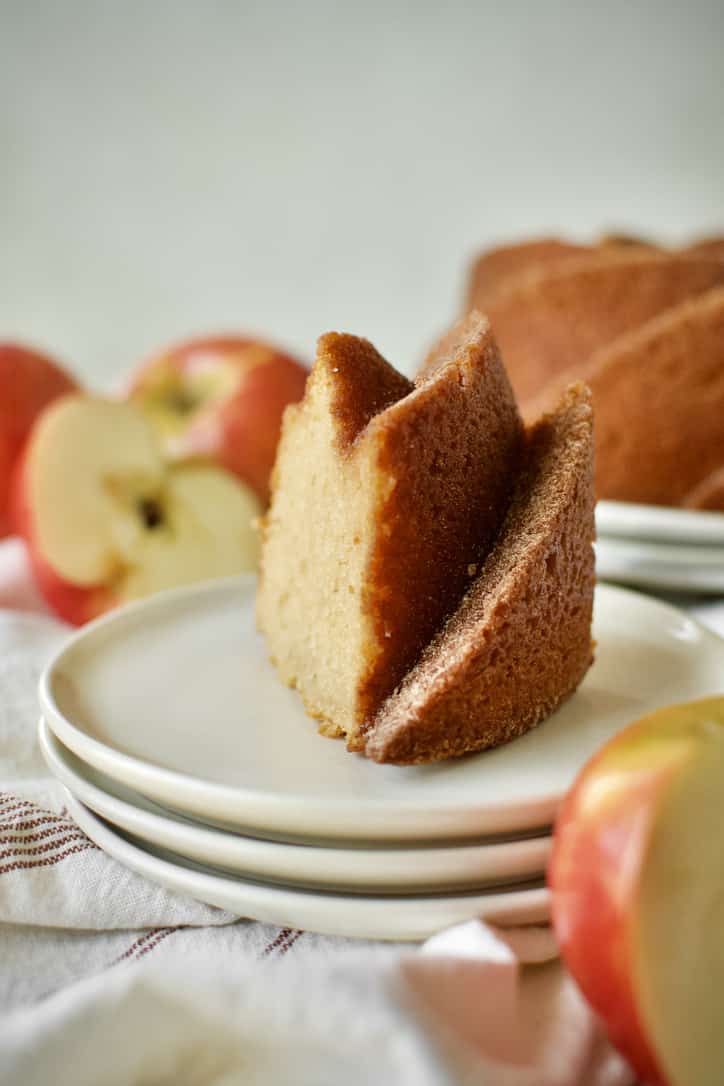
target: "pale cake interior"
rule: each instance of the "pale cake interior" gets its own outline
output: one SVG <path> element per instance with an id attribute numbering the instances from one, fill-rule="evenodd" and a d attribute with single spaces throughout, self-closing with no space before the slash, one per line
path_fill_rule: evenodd
<path id="1" fill-rule="evenodd" d="M 312 375 L 303 404 L 288 408 L 284 426 L 285 486 L 278 493 L 264 528 L 263 586 L 257 603 L 261 629 L 273 620 L 275 635 L 273 659 L 284 682 L 296 688 L 298 674 L 304 673 L 302 694 L 308 713 L 321 720 L 321 732 L 351 737 L 356 727 L 356 694 L 363 663 L 374 652 L 375 642 L 371 620 L 362 603 L 364 576 L 374 538 L 372 515 L 374 487 L 361 474 L 370 471 L 369 461 L 340 451 L 338 433 L 331 408 L 332 390 L 321 370 Z M 273 531 L 272 516 L 284 524 L 284 532 Z M 305 425 L 298 425 L 298 414 L 306 414 Z M 315 512 L 324 511 L 323 522 Z"/>

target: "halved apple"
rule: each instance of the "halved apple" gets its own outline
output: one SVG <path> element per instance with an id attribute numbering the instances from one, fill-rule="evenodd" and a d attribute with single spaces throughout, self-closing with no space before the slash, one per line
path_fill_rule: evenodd
<path id="1" fill-rule="evenodd" d="M 12 508 L 13 478 L 18 460 L 35 420 L 46 406 L 56 399 L 78 389 L 76 381 L 51 359 L 35 351 L 15 343 L 2 343 L 0 347 L 0 538 L 8 534 L 14 529 Z"/>
<path id="2" fill-rule="evenodd" d="M 660 710 L 631 726 L 604 747 L 582 771 L 558 818 L 549 873 L 555 929 L 566 964 L 591 1004 L 607 1025 L 611 1037 L 645 1083 L 661 1086 L 720 1086 L 724 1076 L 724 937 L 721 932 L 724 909 L 724 696 Z"/>
<path id="3" fill-rule="evenodd" d="M 255 495 L 234 477 L 217 467 L 192 463 L 167 466 L 154 433 L 139 410 L 130 404 L 72 395 L 51 406 L 36 424 L 24 459 L 19 482 L 19 520 L 40 588 L 50 605 L 67 620 L 78 625 L 112 606 L 166 588 L 255 568 L 258 538 L 253 522 L 261 507 Z"/>
<path id="4" fill-rule="evenodd" d="M 131 384 L 130 396 L 142 409 L 161 438 L 166 456 L 172 459 L 203 456 L 219 464 L 236 475 L 265 501 L 268 497 L 269 479 L 275 458 L 283 411 L 287 404 L 302 399 L 308 371 L 293 358 L 268 344 L 242 337 L 212 337 L 183 343 L 169 349 L 143 365 Z"/>

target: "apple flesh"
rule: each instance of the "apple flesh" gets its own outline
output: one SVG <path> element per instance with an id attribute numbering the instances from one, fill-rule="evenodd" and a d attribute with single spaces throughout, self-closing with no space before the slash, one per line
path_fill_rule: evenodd
<path id="1" fill-rule="evenodd" d="M 721 932 L 724 889 L 724 697 L 661 709 L 620 733 L 587 764 L 567 798 L 557 821 L 549 873 L 555 930 L 565 962 L 590 1003 L 602 1018 L 612 1039 L 644 1082 L 659 1086 L 719 1086 L 724 1078 L 724 939 Z"/>
<path id="2" fill-rule="evenodd" d="M 13 495 L 13 479 L 20 455 L 35 420 L 45 407 L 59 397 L 76 390 L 77 385 L 73 378 L 46 356 L 16 344 L 0 342 L 0 538 L 10 534 L 13 529 L 12 499 Z"/>
<path id="3" fill-rule="evenodd" d="M 280 432 L 282 415 L 287 404 L 301 400 L 308 371 L 294 359 L 275 348 L 251 339 L 228 337 L 218 337 L 191 341 L 170 349 L 144 365 L 132 383 L 129 397 L 139 404 L 162 440 L 165 453 L 170 459 L 208 458 L 234 474 L 254 490 L 263 502 L 268 501 L 269 483 Z"/>
<path id="4" fill-rule="evenodd" d="M 73 395 L 48 408 L 35 427 L 23 461 L 19 481 L 19 521 L 40 590 L 58 615 L 78 625 L 118 604 L 164 589 L 255 568 L 258 544 L 253 522 L 261 508 L 256 496 L 235 478 L 218 467 L 191 463 L 169 466 L 164 460 L 155 435 L 142 414 L 131 404 Z"/>

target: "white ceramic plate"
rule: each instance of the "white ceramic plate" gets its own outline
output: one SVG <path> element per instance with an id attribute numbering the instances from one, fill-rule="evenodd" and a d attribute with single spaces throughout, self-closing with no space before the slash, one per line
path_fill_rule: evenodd
<path id="1" fill-rule="evenodd" d="M 41 680 L 42 713 L 58 738 L 85 762 L 163 805 L 252 832 L 368 840 L 434 840 L 510 833 L 551 825 L 559 802 L 590 755 L 624 725 L 659 706 L 723 691 L 724 683 L 724 643 L 671 606 L 619 588 L 597 586 L 595 610 L 596 662 L 578 691 L 538 729 L 506 746 L 457 760 L 417 767 L 381 766 L 347 752 L 342 743 L 320 737 L 296 695 L 279 682 L 253 625 L 254 578 L 238 578 L 171 592 L 128 607 L 84 628 L 56 657 Z"/>
<path id="2" fill-rule="evenodd" d="M 201 867 L 163 850 L 147 847 L 115 830 L 91 812 L 66 789 L 67 805 L 72 816 L 84 832 L 107 854 L 143 876 L 167 888 L 249 919 L 326 934 L 359 938 L 414 941 L 424 939 L 450 925 L 479 917 L 504 925 L 547 922 L 550 910 L 549 892 L 541 881 L 505 890 L 451 894 L 392 896 L 355 895 L 279 887 L 247 880 L 206 867 Z"/>
<path id="3" fill-rule="evenodd" d="M 596 522 L 599 535 L 665 542 L 724 546 L 724 514 L 715 512 L 700 512 L 670 507 L 655 506 L 613 501 L 598 501 L 596 509 Z"/>
<path id="4" fill-rule="evenodd" d="M 599 579 L 616 581 L 626 584 L 685 592 L 715 594 L 724 594 L 724 546 L 688 546 L 683 544 L 651 542 L 620 538 L 616 539 L 600 537 L 596 543 L 596 566 Z"/>
<path id="5" fill-rule="evenodd" d="M 337 848 L 272 842 L 225 831 L 182 820 L 88 766 L 63 747 L 41 719 L 39 727 L 39 746 L 52 773 L 87 807 L 117 827 L 147 843 L 171 850 L 180 856 L 252 878 L 327 889 L 382 893 L 440 890 L 450 891 L 496 883 L 527 882 L 544 874 L 552 842 L 550 834 L 533 839 L 432 848 L 359 847 Z"/>

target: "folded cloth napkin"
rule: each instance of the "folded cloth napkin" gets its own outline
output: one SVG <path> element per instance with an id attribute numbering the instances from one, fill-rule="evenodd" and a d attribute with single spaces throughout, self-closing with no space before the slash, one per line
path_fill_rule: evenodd
<path id="1" fill-rule="evenodd" d="M 51 779 L 38 753 L 36 683 L 44 664 L 69 631 L 47 615 L 31 583 L 21 545 L 15 539 L 0 544 L 0 1080 L 19 1085 L 183 1084 L 386 1083 L 440 1086 L 449 1082 L 498 1086 L 627 1086 L 634 1080 L 626 1066 L 607 1043 L 597 1022 L 557 959 L 551 930 L 538 927 L 497 930 L 475 921 L 439 934 L 422 947 L 345 940 L 253 922 L 171 893 L 135 875 L 97 849 L 67 816 L 60 787 Z M 707 606 L 699 614 L 724 630 L 724 606 Z"/>

